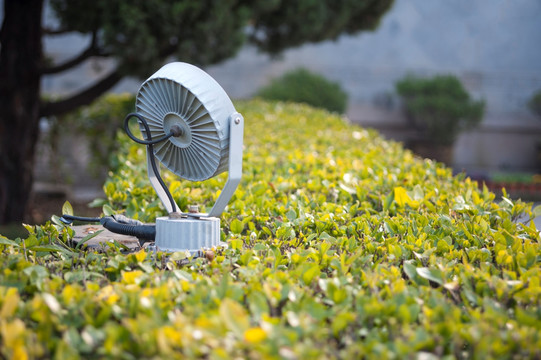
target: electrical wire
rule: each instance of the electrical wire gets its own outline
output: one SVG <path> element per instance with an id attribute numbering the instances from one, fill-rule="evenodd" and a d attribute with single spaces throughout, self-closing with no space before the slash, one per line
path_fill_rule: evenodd
<path id="1" fill-rule="evenodd" d="M 123 215 L 118 214 L 110 216 L 106 216 L 101 218 L 93 217 L 83 217 L 63 214 L 60 220 L 66 224 L 70 224 L 74 221 L 78 221 L 91 223 L 96 222 L 101 224 L 105 228 L 115 233 L 133 236 L 137 237 L 141 241 L 154 241 L 156 234 L 156 228 L 154 224 L 145 224 L 138 220 L 131 219 Z"/>
<path id="2" fill-rule="evenodd" d="M 175 135 L 172 131 L 168 134 L 158 139 L 153 140 L 146 119 L 137 113 L 131 113 L 126 116 L 124 123 L 124 129 L 129 137 L 135 142 L 143 145 L 147 145 L 147 146 L 156 144 L 166 140 Z M 142 140 L 134 136 L 129 127 L 129 121 L 131 117 L 136 117 L 143 125 L 145 129 L 145 133 L 147 134 L 148 140 Z"/>
<path id="3" fill-rule="evenodd" d="M 74 221 L 78 221 L 90 223 L 95 222 L 99 223 L 101 220 L 101 218 L 95 217 L 83 217 L 64 214 L 63 214 L 61 218 L 59 219 L 66 224 L 70 224 Z"/>
<path id="4" fill-rule="evenodd" d="M 175 135 L 173 131 L 161 138 L 153 140 L 147 121 L 144 117 L 137 113 L 129 113 L 124 120 L 124 129 L 130 138 L 137 143 L 142 144 L 147 146 L 147 149 L 150 153 L 150 163 L 159 183 L 165 192 L 167 197 L 170 202 L 173 213 L 176 210 L 177 206 L 168 188 L 161 177 L 159 170 L 156 163 L 154 154 L 153 145 L 166 140 Z M 132 117 L 136 117 L 143 126 L 145 130 L 143 134 L 146 134 L 147 140 L 142 140 L 136 137 L 132 133 L 129 128 L 129 122 Z"/>
<path id="5" fill-rule="evenodd" d="M 116 215 L 103 217 L 100 222 L 103 227 L 115 233 L 127 235 L 134 236 L 141 240 L 146 241 L 154 241 L 156 234 L 156 226 L 153 224 L 144 224 L 139 221 Z"/>

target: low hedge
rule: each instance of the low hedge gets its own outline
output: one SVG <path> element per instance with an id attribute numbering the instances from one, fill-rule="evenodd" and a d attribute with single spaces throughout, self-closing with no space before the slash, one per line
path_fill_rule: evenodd
<path id="1" fill-rule="evenodd" d="M 325 109 L 332 112 L 345 113 L 347 106 L 348 96 L 339 83 L 330 80 L 319 74 L 310 71 L 304 68 L 299 68 L 288 72 L 277 78 L 272 80 L 271 83 L 259 90 L 257 95 L 265 100 L 276 101 L 284 101 L 308 104 L 312 106 Z"/>
<path id="2" fill-rule="evenodd" d="M 101 252 L 66 247 L 72 231 L 54 222 L 38 227 L 27 226 L 31 235 L 25 240 L 1 238 L 0 313 L 1 356 L 8 358 L 183 358 L 365 358 L 541 358 L 541 248 L 539 234 L 532 219 L 539 211 L 524 203 L 496 196 L 462 175 L 453 176 L 450 169 L 432 161 L 416 158 L 399 144 L 383 140 L 377 133 L 348 124 L 340 117 L 302 105 L 251 101 L 236 104 L 246 119 L 243 181 L 222 217 L 223 238 L 230 247 L 186 262 L 186 254 L 123 253 L 121 244 L 105 244 Z M 164 212 L 147 180 L 143 147 L 130 143 L 121 135 L 120 167 L 104 186 L 107 199 L 95 202 L 148 222 Z M 225 179 L 224 175 L 200 184 L 180 181 L 167 172 L 165 177 L 181 207 L 193 202 L 209 207 Z"/>

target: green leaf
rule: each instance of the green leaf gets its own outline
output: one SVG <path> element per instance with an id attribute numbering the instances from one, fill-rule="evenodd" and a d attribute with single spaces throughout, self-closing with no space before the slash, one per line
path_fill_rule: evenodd
<path id="1" fill-rule="evenodd" d="M 105 216 L 111 216 L 115 214 L 114 210 L 108 204 L 104 204 L 106 205 L 103 205 L 102 210 Z"/>
<path id="2" fill-rule="evenodd" d="M 409 261 L 405 261 L 403 264 L 403 269 L 408 278 L 414 282 L 417 283 L 419 282 L 419 277 L 417 273 L 415 265 L 414 265 Z"/>
<path id="3" fill-rule="evenodd" d="M 114 239 L 113 239 L 106 242 L 107 246 L 111 247 L 112 248 L 121 249 L 125 251 L 131 250 L 130 249 L 130 248 L 124 244 L 121 243 Z"/>
<path id="4" fill-rule="evenodd" d="M 97 198 L 88 204 L 89 207 L 94 208 L 102 207 L 106 204 L 106 200 L 104 199 Z"/>
<path id="5" fill-rule="evenodd" d="M 294 221 L 297 217 L 297 213 L 294 211 L 296 210 L 290 209 L 286 214 L 287 219 L 290 221 Z"/>
<path id="6" fill-rule="evenodd" d="M 231 239 L 229 242 L 231 249 L 236 250 L 242 250 L 243 245 L 243 241 L 240 239 Z"/>
<path id="7" fill-rule="evenodd" d="M 342 183 L 339 183 L 339 187 L 343 190 L 348 193 L 348 194 L 355 195 L 357 191 L 353 188 Z"/>
<path id="8" fill-rule="evenodd" d="M 21 246 L 14 241 L 6 238 L 2 236 L 0 236 L 0 244 L 3 245 L 8 245 L 18 247 Z"/>
<path id="9" fill-rule="evenodd" d="M 533 208 L 532 213 L 533 218 L 537 218 L 537 217 L 541 216 L 541 205 L 538 205 Z"/>
<path id="10" fill-rule="evenodd" d="M 23 241 L 23 242 L 26 248 L 29 249 L 40 244 L 40 242 L 38 238 L 34 235 L 32 235 Z"/>
<path id="11" fill-rule="evenodd" d="M 423 278 L 434 282 L 440 285 L 443 285 L 444 281 L 443 276 L 440 270 L 436 269 L 431 269 L 426 267 L 422 267 L 416 269 L 417 274 Z"/>
<path id="12" fill-rule="evenodd" d="M 503 202 L 510 206 L 510 207 L 514 207 L 514 204 L 512 200 L 505 196 L 502 196 Z"/>
<path id="13" fill-rule="evenodd" d="M 241 221 L 237 219 L 234 219 L 231 223 L 230 228 L 231 232 L 235 234 L 239 234 L 243 231 L 244 227 Z"/>
<path id="14" fill-rule="evenodd" d="M 316 277 L 320 275 L 320 272 L 319 265 L 315 264 L 312 264 L 304 271 L 302 275 L 302 279 L 305 284 L 310 285 Z"/>
<path id="15" fill-rule="evenodd" d="M 445 252 L 449 250 L 450 246 L 449 245 L 445 240 L 441 239 L 437 241 L 437 250 L 441 252 Z"/>
<path id="16" fill-rule="evenodd" d="M 56 252 L 65 251 L 65 249 L 60 247 L 56 245 L 43 245 L 39 246 L 36 246 L 32 247 L 32 250 L 36 252 Z"/>
<path id="17" fill-rule="evenodd" d="M 94 232 L 87 235 L 82 239 L 78 242 L 75 248 L 78 249 L 80 249 L 83 244 L 84 244 L 104 231 L 106 229 L 104 229 Z"/>
<path id="18" fill-rule="evenodd" d="M 39 277 L 46 277 L 49 275 L 49 271 L 44 266 L 38 265 L 34 265 L 24 269 L 23 272 L 24 273 L 29 276 L 33 275 L 31 274 L 35 274 Z"/>
<path id="19" fill-rule="evenodd" d="M 69 283 L 73 283 L 78 282 L 85 281 L 92 278 L 103 279 L 107 278 L 105 276 L 99 273 L 90 271 L 81 270 L 77 270 L 77 271 L 66 272 L 64 276 L 66 281 Z"/>
<path id="20" fill-rule="evenodd" d="M 177 251 L 170 255 L 169 260 L 172 261 L 180 261 L 185 259 L 189 257 L 189 251 L 188 253 L 185 251 Z"/>
<path id="21" fill-rule="evenodd" d="M 412 196 L 414 201 L 420 201 L 424 199 L 424 192 L 422 187 L 420 184 L 416 184 L 413 190 Z"/>
<path id="22" fill-rule="evenodd" d="M 383 206 L 383 210 L 387 212 L 394 201 L 394 190 L 391 190 L 390 192 L 385 199 Z"/>
<path id="23" fill-rule="evenodd" d="M 73 208 L 69 201 L 67 201 L 63 204 L 62 209 L 62 215 L 73 215 Z"/>
<path id="24" fill-rule="evenodd" d="M 44 293 L 43 292 L 42 297 L 44 301 L 51 311 L 52 313 L 56 314 L 60 312 L 61 310 L 61 306 L 57 299 L 52 295 L 48 293 Z"/>
<path id="25" fill-rule="evenodd" d="M 252 291 L 248 296 L 248 305 L 251 313 L 257 317 L 255 318 L 259 318 L 265 314 L 269 314 L 269 304 L 265 296 L 262 292 L 256 291 Z"/>
<path id="26" fill-rule="evenodd" d="M 56 225 L 64 227 L 66 224 L 60 220 L 60 217 L 56 215 L 52 215 L 51 218 L 51 222 Z"/>
<path id="27" fill-rule="evenodd" d="M 224 298 L 221 302 L 219 309 L 219 314 L 221 319 L 229 330 L 233 331 L 237 336 L 242 336 L 244 332 L 248 329 L 250 324 L 248 315 L 245 309 L 237 302 L 228 298 Z"/>

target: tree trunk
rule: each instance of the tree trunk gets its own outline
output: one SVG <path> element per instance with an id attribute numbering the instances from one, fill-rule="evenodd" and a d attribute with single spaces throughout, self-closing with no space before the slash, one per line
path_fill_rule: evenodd
<path id="1" fill-rule="evenodd" d="M 0 196 L 0 223 L 19 222 L 24 220 L 31 191 L 33 179 L 33 169 L 35 153 L 35 146 L 38 139 L 39 128 L 40 88 L 40 67 L 42 52 L 41 36 L 42 34 L 41 23 L 43 0 L 4 0 L 4 19 L 0 35 Z"/>

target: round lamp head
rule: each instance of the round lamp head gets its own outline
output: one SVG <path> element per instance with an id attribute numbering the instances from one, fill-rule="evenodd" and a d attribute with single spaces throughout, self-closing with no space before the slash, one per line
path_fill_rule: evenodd
<path id="1" fill-rule="evenodd" d="M 178 135 L 154 146 L 154 155 L 163 165 L 181 178 L 193 181 L 201 181 L 214 177 L 228 169 L 230 128 L 231 114 L 236 113 L 233 104 L 222 87 L 209 75 L 201 69 L 187 63 L 175 62 L 164 66 L 141 85 L 136 98 L 136 111 L 145 118 L 149 126 L 152 138 L 159 138 L 167 134 L 174 128 L 178 131 Z"/>

